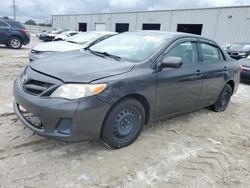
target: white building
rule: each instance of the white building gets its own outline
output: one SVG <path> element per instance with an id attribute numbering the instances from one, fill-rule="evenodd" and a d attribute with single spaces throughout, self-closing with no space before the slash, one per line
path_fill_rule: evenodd
<path id="1" fill-rule="evenodd" d="M 85 31 L 102 30 L 122 32 L 127 31 L 145 30 L 149 29 L 152 30 L 175 31 L 188 32 L 202 35 L 216 41 L 221 44 L 237 42 L 250 42 L 250 6 L 236 6 L 234 7 L 202 8 L 196 9 L 161 10 L 153 11 L 123 12 L 106 13 L 86 14 L 64 15 L 53 15 L 52 18 L 54 28 L 60 28 L 64 29 Z"/>

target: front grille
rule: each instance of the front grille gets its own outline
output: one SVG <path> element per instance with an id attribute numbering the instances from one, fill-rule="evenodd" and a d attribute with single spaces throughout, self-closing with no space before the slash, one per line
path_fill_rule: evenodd
<path id="1" fill-rule="evenodd" d="M 26 110 L 22 107 L 19 105 L 18 104 L 19 110 L 20 112 L 25 119 L 27 121 L 34 127 L 41 130 L 44 128 L 42 123 L 40 119 L 34 114 Z"/>
<path id="2" fill-rule="evenodd" d="M 229 52 L 227 53 L 231 56 L 237 56 L 240 55 L 236 52 Z"/>
<path id="3" fill-rule="evenodd" d="M 42 93 L 47 90 L 47 89 L 53 85 L 54 84 L 49 83 L 36 80 L 28 80 L 27 82 L 23 83 L 23 86 L 24 90 L 31 94 L 36 95 L 38 95 Z"/>

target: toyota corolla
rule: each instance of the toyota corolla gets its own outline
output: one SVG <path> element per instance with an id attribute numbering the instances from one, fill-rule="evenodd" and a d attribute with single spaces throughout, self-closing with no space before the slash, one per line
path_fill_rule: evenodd
<path id="1" fill-rule="evenodd" d="M 81 51 L 64 53 L 32 62 L 16 80 L 14 84 L 14 110 L 19 119 L 34 132 L 41 136 L 68 141 L 80 141 L 101 139 L 104 143 L 112 148 L 121 148 L 134 142 L 140 134 L 144 126 L 152 122 L 182 113 L 186 113 L 205 107 L 209 107 L 216 112 L 221 112 L 225 111 L 230 101 L 231 96 L 237 91 L 240 79 L 240 64 L 232 59 L 213 41 L 199 36 L 181 33 L 174 33 L 155 31 L 141 31 L 137 32 L 129 32 L 114 36 Z"/>

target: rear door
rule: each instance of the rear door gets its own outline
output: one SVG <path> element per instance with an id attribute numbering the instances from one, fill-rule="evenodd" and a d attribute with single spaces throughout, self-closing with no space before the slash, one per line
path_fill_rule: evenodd
<path id="1" fill-rule="evenodd" d="M 10 25 L 5 22 L 0 20 L 0 41 L 1 43 L 5 43 L 7 40 L 7 33 L 10 26 Z"/>
<path id="2" fill-rule="evenodd" d="M 163 57 L 173 56 L 183 58 L 183 66 L 180 68 L 167 68 L 163 69 L 158 73 L 157 78 L 157 93 L 156 98 L 155 119 L 160 118 L 168 115 L 186 111 L 190 110 L 196 107 L 201 89 L 203 81 L 201 77 L 202 71 L 202 66 L 199 60 L 197 45 L 197 38 L 189 38 L 185 39 L 181 39 L 172 44 L 168 49 L 164 52 Z"/>
<path id="3" fill-rule="evenodd" d="M 203 71 L 204 69 L 203 76 L 204 82 L 199 102 L 200 105 L 207 105 L 212 104 L 216 102 L 217 98 L 225 84 L 228 77 L 227 64 L 224 56 L 220 49 L 217 45 L 212 43 L 208 41 L 201 41 L 199 44 L 199 49 L 201 53 L 202 62 L 203 66 Z"/>

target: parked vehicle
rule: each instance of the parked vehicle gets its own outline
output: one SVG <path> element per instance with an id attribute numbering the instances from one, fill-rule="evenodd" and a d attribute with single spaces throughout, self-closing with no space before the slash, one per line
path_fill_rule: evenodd
<path id="1" fill-rule="evenodd" d="M 60 34 L 66 30 L 51 30 L 53 31 L 42 32 L 44 33 L 39 33 L 36 35 L 39 39 L 40 40 L 44 41 L 45 42 L 53 41 L 55 39 L 56 35 Z"/>
<path id="2" fill-rule="evenodd" d="M 248 57 L 250 54 L 250 43 L 235 43 L 231 45 L 232 46 L 227 47 L 226 51 L 230 56 L 232 58 L 237 60 Z"/>
<path id="3" fill-rule="evenodd" d="M 75 31 L 64 31 L 66 32 L 62 32 L 62 33 L 55 36 L 54 41 L 65 40 L 68 38 L 77 34 L 79 34 L 79 32 Z"/>
<path id="4" fill-rule="evenodd" d="M 242 66 L 241 77 L 241 81 L 250 81 L 250 59 L 243 59 L 239 60 L 239 61 Z"/>
<path id="5" fill-rule="evenodd" d="M 78 34 L 68 38 L 64 41 L 56 41 L 45 43 L 41 43 L 33 47 L 29 53 L 29 57 L 30 61 L 36 60 L 41 58 L 46 57 L 59 52 L 63 52 L 79 50 L 94 44 L 112 36 L 118 34 L 114 32 L 102 31 L 90 31 L 92 32 L 87 32 Z"/>
<path id="6" fill-rule="evenodd" d="M 0 18 L 0 44 L 3 44 L 10 48 L 15 49 L 19 49 L 23 46 L 21 45 L 25 45 L 29 44 L 30 40 L 30 35 L 28 31 L 21 23 L 8 18 Z"/>
<path id="7" fill-rule="evenodd" d="M 19 119 L 30 129 L 41 136 L 68 141 L 76 141 L 101 139 L 112 148 L 121 148 L 134 142 L 140 134 L 145 124 L 174 115 L 210 106 L 216 112 L 223 112 L 227 107 L 233 94 L 237 91 L 240 78 L 240 64 L 228 57 L 215 42 L 200 36 L 181 33 L 172 33 L 156 31 L 142 31 L 140 32 L 124 33 L 109 38 L 81 51 L 70 52 L 56 55 L 35 61 L 30 64 L 15 82 L 14 87 L 14 94 L 15 98 L 14 109 Z"/>

